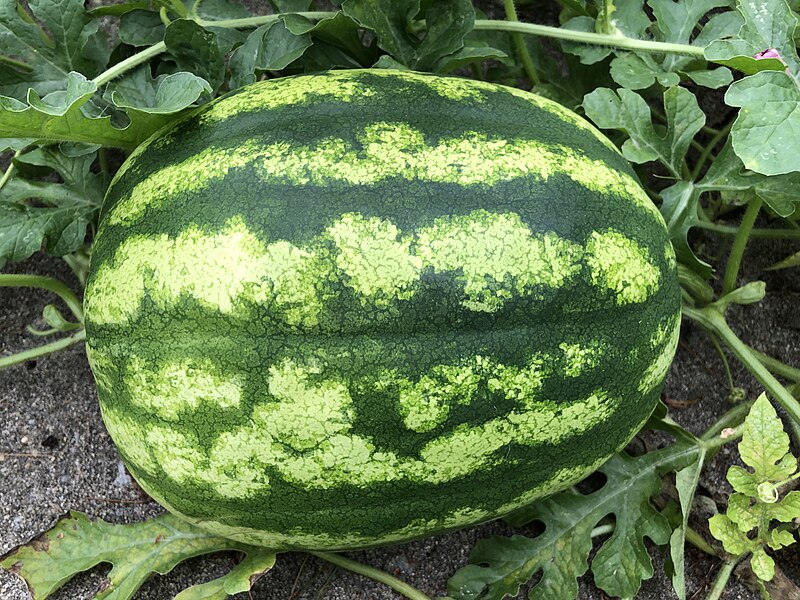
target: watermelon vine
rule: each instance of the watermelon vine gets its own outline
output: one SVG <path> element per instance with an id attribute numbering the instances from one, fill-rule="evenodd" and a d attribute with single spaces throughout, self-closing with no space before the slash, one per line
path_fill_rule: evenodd
<path id="1" fill-rule="evenodd" d="M 771 586 L 781 548 L 794 543 L 800 510 L 792 487 L 797 464 L 771 400 L 780 406 L 795 437 L 800 430 L 800 369 L 755 350 L 725 320 L 731 306 L 761 303 L 766 293 L 764 282 L 740 280 L 745 251 L 754 239 L 798 240 L 797 207 L 800 202 L 800 69 L 797 0 L 561 0 L 549 3 L 394 0 L 271 1 L 272 14 L 255 14 L 242 4 L 221 0 L 156 0 L 85 7 L 82 0 L 0 0 L 0 146 L 6 167 L 0 178 L 0 267 L 0 287 L 24 287 L 58 299 L 43 310 L 44 328 L 27 327 L 31 336 L 52 341 L 0 356 L 0 368 L 13 367 L 86 342 L 84 294 L 51 277 L 27 273 L 26 259 L 39 251 L 64 259 L 82 287 L 86 283 L 101 212 L 115 214 L 103 201 L 122 160 L 158 131 L 182 121 L 199 106 L 253 82 L 333 69 L 418 71 L 466 78 L 530 90 L 561 104 L 605 132 L 633 166 L 663 218 L 677 258 L 683 317 L 708 332 L 726 368 L 733 400 L 739 395 L 725 353 L 733 354 L 767 393 L 756 400 L 744 398 L 704 432 L 681 426 L 661 403 L 640 433 L 659 431 L 674 441 L 651 452 L 621 452 L 599 468 L 604 485 L 583 484 L 527 506 L 506 517 L 522 534 L 479 541 L 466 565 L 451 575 L 447 596 L 456 600 L 512 598 L 529 585 L 531 599 L 576 599 L 589 571 L 595 586 L 613 597 L 633 598 L 655 571 L 644 539 L 668 549 L 672 590 L 677 598 L 721 599 L 737 565 L 750 565 L 758 595 L 781 597 Z M 115 565 L 96 598 L 131 598 L 152 573 L 166 573 L 185 558 L 218 551 L 236 552 L 238 563 L 227 576 L 183 590 L 178 599 L 221 598 L 249 590 L 276 565 L 276 551 L 209 533 L 169 514 L 129 526 L 115 525 L 74 512 L 36 541 L 8 549 L 0 567 L 21 574 L 36 600 L 49 597 L 74 576 L 104 561 Z M 702 519 L 693 504 L 703 470 L 724 446 L 741 438 L 740 455 L 753 472 L 732 465 L 727 476 L 735 491 L 723 513 Z M 317 558 L 377 580 L 409 599 L 422 600 L 430 596 L 391 575 L 332 552 L 311 551 Z M 685 544 L 718 559 L 719 567 L 709 585 L 686 590 Z M 732 244 L 725 263 L 705 250 L 703 239 Z M 426 393 L 437 394 L 453 382 L 439 374 L 426 380 Z M 788 269 L 800 267 L 800 252 L 793 252 L 771 268 Z M 725 91 L 714 115 L 706 106 L 713 90 Z M 333 244 L 332 228 L 316 233 L 315 244 Z M 412 385 L 385 369 L 384 385 Z M 500 366 L 483 366 L 482 376 L 499 378 Z M 118 25 L 110 41 L 100 19 Z M 308 304 L 290 318 L 307 319 Z M 301 382 L 311 381 L 317 372 L 310 367 Z M 489 302 L 476 291 L 472 305 Z"/>

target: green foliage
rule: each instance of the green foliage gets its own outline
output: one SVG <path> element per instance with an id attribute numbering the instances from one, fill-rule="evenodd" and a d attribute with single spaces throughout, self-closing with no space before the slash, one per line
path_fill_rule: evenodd
<path id="1" fill-rule="evenodd" d="M 773 527 L 772 522 L 791 523 L 800 517 L 800 492 L 792 491 L 781 497 L 781 488 L 797 477 L 797 459 L 789 452 L 789 439 L 775 410 L 763 393 L 754 404 L 744 423 L 743 436 L 739 446 L 740 458 L 751 470 L 734 465 L 729 468 L 727 478 L 734 490 L 729 500 L 726 514 L 716 514 L 708 521 L 711 534 L 722 543 L 726 552 L 738 557 L 750 554 L 750 565 L 756 576 L 763 581 L 769 581 L 774 577 L 775 562 L 765 549 L 778 550 L 794 543 L 796 539 L 792 532 L 784 526 Z"/>
<path id="2" fill-rule="evenodd" d="M 705 123 L 705 116 L 699 107 L 693 94 L 684 88 L 675 86 L 668 89 L 663 96 L 667 125 L 664 135 L 657 133 L 651 121 L 651 112 L 643 97 L 625 88 L 615 92 L 606 88 L 600 88 L 584 97 L 584 108 L 588 117 L 599 127 L 605 129 L 622 129 L 629 137 L 622 146 L 622 152 L 630 162 L 642 163 L 657 160 L 676 178 L 681 177 L 681 167 L 692 140 Z"/>
<path id="3" fill-rule="evenodd" d="M 668 472 L 693 467 L 701 451 L 682 442 L 662 450 L 639 457 L 631 457 L 623 453 L 614 457 L 598 470 L 607 478 L 600 490 L 585 495 L 570 491 L 560 493 L 514 514 L 507 520 L 517 526 L 533 521 L 543 522 L 545 530 L 542 534 L 533 538 L 522 536 L 492 538 L 478 543 L 470 557 L 471 564 L 459 570 L 449 581 L 449 595 L 458 600 L 484 599 L 499 600 L 507 596 L 516 597 L 521 587 L 541 571 L 541 580 L 534 586 L 531 597 L 543 600 L 559 600 L 578 597 L 577 579 L 586 572 L 592 545 L 592 530 L 613 514 L 615 526 L 613 533 L 601 546 L 591 565 L 594 581 L 599 588 L 611 596 L 632 597 L 637 593 L 642 581 L 653 576 L 653 568 L 643 539 L 662 545 L 670 541 L 671 529 L 666 518 L 651 503 L 651 498 L 661 491 L 661 476 Z M 689 486 L 683 486 L 686 497 Z"/>
<path id="4" fill-rule="evenodd" d="M 0 559 L 0 567 L 16 572 L 24 579 L 37 600 L 44 600 L 77 574 L 102 563 L 111 563 L 113 566 L 101 588 L 93 597 L 98 600 L 129 600 L 152 573 L 165 574 L 187 558 L 225 550 L 237 550 L 248 555 L 229 574 L 208 583 L 191 587 L 179 595 L 180 600 L 221 600 L 236 593 L 249 590 L 251 582 L 274 565 L 275 552 L 243 545 L 202 531 L 171 515 L 164 515 L 144 522 L 127 525 L 116 525 L 100 520 L 91 520 L 83 513 L 74 512 L 61 520 L 50 530 L 29 544 L 16 549 Z"/>
<path id="5" fill-rule="evenodd" d="M 612 137 L 628 160 L 637 164 L 650 195 L 659 201 L 680 264 L 688 316 L 714 331 L 795 419 L 792 398 L 724 324 L 726 305 L 760 301 L 764 284 L 750 281 L 719 299 L 706 281 L 723 266 L 703 254 L 691 234 L 696 227 L 714 230 L 719 215 L 729 215 L 751 202 L 763 202 L 770 218 L 785 219 L 794 228 L 800 195 L 800 99 L 797 0 L 703 0 L 564 0 L 559 2 L 564 30 L 605 37 L 605 44 L 546 40 L 560 30 L 547 28 L 525 36 L 523 49 L 514 46 L 506 24 L 486 20 L 468 0 L 346 0 L 339 11 L 320 16 L 291 14 L 314 8 L 311 0 L 271 0 L 270 5 L 281 17 L 257 17 L 232 0 L 132 1 L 86 10 L 83 0 L 0 0 L 0 149 L 17 153 L 0 182 L 0 266 L 27 258 L 39 249 L 64 257 L 84 273 L 90 238 L 109 179 L 105 148 L 131 150 L 158 129 L 203 102 L 258 79 L 335 68 L 407 68 L 471 76 L 515 86 L 528 79 L 531 64 L 538 80 L 533 90 L 584 114 Z M 596 583 L 608 593 L 630 597 L 653 571 L 641 540 L 669 545 L 674 591 L 684 598 L 683 554 L 692 500 L 711 442 L 665 427 L 681 441 L 665 450 L 635 458 L 622 455 L 602 467 L 608 482 L 590 495 L 563 493 L 516 516 L 513 521 L 541 520 L 546 530 L 537 537 L 498 538 L 478 544 L 470 565 L 457 573 L 450 585 L 454 598 L 501 598 L 542 572 L 532 598 L 567 598 L 577 595 L 576 579 L 587 570 L 594 528 L 615 518 L 614 534 L 602 544 L 591 566 Z M 248 554 L 226 577 L 185 590 L 178 599 L 218 598 L 249 589 L 250 583 L 274 563 L 274 555 L 199 533 L 169 516 L 124 528 L 75 516 L 60 522 L 51 534 L 2 562 L 6 569 L 17 564 L 40 598 L 77 572 L 103 561 L 116 563 L 110 575 L 115 585 L 99 597 L 125 598 L 152 572 L 163 572 L 188 555 L 235 548 Z M 748 470 L 733 466 L 727 475 L 734 488 L 726 514 L 711 518 L 712 532 L 735 557 L 749 556 L 756 575 L 769 580 L 773 566 L 770 552 L 795 542 L 789 524 L 800 515 L 800 491 L 782 495 L 779 484 L 796 476 L 796 463 L 788 451 L 788 439 L 767 400 L 759 399 L 748 419 L 740 449 Z M 663 474 L 674 471 L 680 516 L 669 520 L 651 504 Z M 51 329 L 35 334 L 71 333 L 80 342 L 82 329 L 51 305 L 43 316 Z M 119 41 L 110 49 L 97 21 L 102 15 L 119 23 Z M 706 87 L 724 90 L 727 107 L 708 108 Z M 741 255 L 734 251 L 726 268 L 735 282 Z M 800 266 L 799 252 L 772 267 L 789 268 Z M 157 539 L 158 551 L 146 557 L 144 550 Z M 736 233 L 742 250 L 750 229 Z M 677 44 L 677 50 L 665 52 L 659 43 Z M 158 10 L 164 5 L 167 26 Z"/>
<path id="6" fill-rule="evenodd" d="M 83 245 L 87 226 L 94 221 L 101 205 L 105 187 L 102 177 L 92 173 L 89 168 L 95 157 L 95 151 L 71 158 L 53 146 L 35 149 L 16 158 L 16 163 L 21 171 L 29 173 L 31 177 L 14 177 L 0 191 L 0 268 L 6 260 L 17 261 L 25 259 L 44 246 L 50 254 L 62 255 L 75 251 Z M 52 171 L 58 174 L 63 182 L 41 181 L 35 178 L 37 174 L 48 173 Z"/>

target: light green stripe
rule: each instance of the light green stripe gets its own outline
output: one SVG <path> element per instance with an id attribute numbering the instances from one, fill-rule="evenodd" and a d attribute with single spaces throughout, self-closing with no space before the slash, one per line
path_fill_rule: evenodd
<path id="1" fill-rule="evenodd" d="M 84 306 L 89 321 L 96 324 L 123 324 L 136 315 L 146 294 L 161 310 L 167 310 L 187 296 L 218 312 L 244 319 L 255 306 L 271 305 L 274 318 L 293 327 L 314 327 L 340 281 L 351 288 L 363 304 L 385 309 L 413 298 L 423 271 L 427 268 L 439 273 L 450 273 L 463 286 L 462 307 L 475 312 L 494 313 L 515 297 L 540 296 L 544 291 L 570 286 L 583 272 L 593 286 L 619 304 L 643 302 L 658 290 L 661 275 L 645 247 L 614 230 L 592 233 L 584 248 L 551 232 L 534 234 L 517 213 L 492 213 L 480 209 L 465 215 L 439 218 L 408 236 L 387 220 L 346 212 L 304 248 L 283 240 L 265 243 L 249 230 L 240 216 L 230 219 L 221 232 L 209 234 L 192 225 L 172 239 L 166 235 L 128 237 L 115 252 L 113 258 L 98 266 L 86 289 Z"/>
<path id="2" fill-rule="evenodd" d="M 377 450 L 371 438 L 353 433 L 354 416 L 353 401 L 346 386 L 335 380 L 315 381 L 322 373 L 321 366 L 298 364 L 288 359 L 269 368 L 268 401 L 256 404 L 248 425 L 219 434 L 207 454 L 202 447 L 183 434 L 161 425 L 148 429 L 144 436 L 157 464 L 162 465 L 167 476 L 180 483 L 193 479 L 199 484 L 209 484 L 222 496 L 247 497 L 271 486 L 265 473 L 268 468 L 276 469 L 284 479 L 304 489 L 326 489 L 344 484 L 362 486 L 395 480 L 439 484 L 490 468 L 504 461 L 499 451 L 510 444 L 527 445 L 558 444 L 611 418 L 620 402 L 601 390 L 568 404 L 559 404 L 536 398 L 538 388 L 531 385 L 520 391 L 518 374 L 524 370 L 504 365 L 487 363 L 487 359 L 477 357 L 466 368 L 473 370 L 484 362 L 488 373 L 494 375 L 494 391 L 515 402 L 516 408 L 507 414 L 478 425 L 465 424 L 432 440 L 422 448 L 418 458 Z M 162 382 L 151 381 L 136 392 L 139 396 L 153 395 L 151 400 L 136 402 L 143 406 L 149 405 L 159 414 L 173 402 L 161 393 L 163 387 L 183 388 L 183 383 L 174 381 L 161 369 Z M 132 433 L 119 423 L 114 431 L 126 441 L 142 436 L 139 425 L 130 424 Z M 476 401 L 477 393 L 468 394 L 462 401 L 468 403 Z M 538 361 L 532 361 L 532 370 L 538 371 Z M 398 410 L 402 411 L 402 399 L 398 399 Z M 222 394 L 222 389 L 204 393 Z"/>
<path id="3" fill-rule="evenodd" d="M 367 79 L 380 78 L 391 80 L 399 80 L 421 85 L 443 98 L 459 102 L 468 101 L 482 103 L 490 99 L 493 95 L 505 93 L 528 103 L 537 109 L 546 111 L 561 120 L 590 134 L 616 153 L 620 151 L 602 133 L 574 112 L 551 100 L 520 89 L 481 81 L 455 77 L 441 77 L 412 72 L 374 69 L 366 71 L 353 70 L 314 75 L 273 80 L 252 86 L 245 91 L 214 103 L 197 117 L 201 124 L 216 123 L 243 113 L 276 109 L 312 103 L 317 100 L 322 101 L 338 100 L 346 103 L 383 94 L 383 89 L 380 85 L 376 88 Z"/>
<path id="4" fill-rule="evenodd" d="M 673 360 L 679 341 L 681 319 L 679 313 L 660 325 L 652 335 L 650 341 L 650 347 L 659 349 L 659 353 L 653 362 L 648 367 L 638 385 L 638 391 L 644 394 L 649 393 L 662 384 L 668 372 Z"/>
<path id="5" fill-rule="evenodd" d="M 298 185 L 314 184 L 323 187 L 332 182 L 343 182 L 353 185 L 370 185 L 393 178 L 455 184 L 465 186 L 488 186 L 520 177 L 531 177 L 543 181 L 560 174 L 567 176 L 580 185 L 599 194 L 616 194 L 630 199 L 633 204 L 646 210 L 661 221 L 660 214 L 637 182 L 628 174 L 614 170 L 602 161 L 588 158 L 576 150 L 563 146 L 546 144 L 533 140 L 514 140 L 496 139 L 477 132 L 470 132 L 455 138 L 443 138 L 429 145 L 423 133 L 405 124 L 378 122 L 370 125 L 358 136 L 360 144 L 356 146 L 335 138 L 324 139 L 314 146 L 303 146 L 286 141 L 263 145 L 251 139 L 234 148 L 223 149 L 210 147 L 180 163 L 162 168 L 138 183 L 127 197 L 120 200 L 105 218 L 110 225 L 132 224 L 141 218 L 149 207 L 164 207 L 180 192 L 202 190 L 212 181 L 224 178 L 233 169 L 251 165 L 266 181 L 284 181 Z"/>

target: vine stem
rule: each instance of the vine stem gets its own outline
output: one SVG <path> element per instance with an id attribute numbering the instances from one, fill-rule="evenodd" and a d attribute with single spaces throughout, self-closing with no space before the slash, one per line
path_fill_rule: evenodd
<path id="1" fill-rule="evenodd" d="M 163 41 L 155 44 L 143 50 L 116 64 L 96 77 L 92 80 L 98 87 L 112 80 L 118 76 L 142 64 L 166 51 L 166 46 Z"/>
<path id="2" fill-rule="evenodd" d="M 0 287 L 29 287 L 45 289 L 54 293 L 60 297 L 80 323 L 83 323 L 84 318 L 82 306 L 81 302 L 71 289 L 62 282 L 50 277 L 33 275 L 15 274 L 0 274 Z"/>
<path id="3" fill-rule="evenodd" d="M 703 149 L 691 174 L 691 178 L 693 181 L 697 179 L 703 166 L 710 156 L 716 146 L 730 131 L 733 125 L 734 121 L 730 121 L 724 128 L 716 132 L 710 141 Z"/>
<path id="4" fill-rule="evenodd" d="M 741 557 L 736 557 L 738 558 L 726 560 L 723 564 L 706 599 L 707 600 L 719 600 L 733 572 Z"/>
<path id="5" fill-rule="evenodd" d="M 21 155 L 22 151 L 21 149 L 16 151 L 11 160 L 8 167 L 0 179 L 0 189 L 2 189 L 11 177 L 12 174 L 15 168 L 14 163 L 14 159 L 18 158 Z"/>
<path id="6" fill-rule="evenodd" d="M 773 239 L 800 239 L 800 229 L 751 229 L 750 238 Z M 709 222 L 700 220 L 695 225 L 696 227 L 725 235 L 735 236 L 739 230 L 738 227 Z"/>
<path id="7" fill-rule="evenodd" d="M 308 553 L 328 562 L 356 573 L 370 578 L 388 586 L 404 596 L 410 600 L 431 600 L 429 597 L 419 590 L 384 571 L 346 558 L 340 555 L 335 553 L 315 551 L 309 551 Z"/>
<path id="8" fill-rule="evenodd" d="M 700 309 L 684 305 L 682 309 L 683 314 L 718 336 L 773 397 L 779 402 L 795 422 L 800 423 L 800 404 L 786 388 L 776 379 L 747 345 L 738 338 L 728 325 L 720 311 L 712 307 Z"/>
<path id="9" fill-rule="evenodd" d="M 473 30 L 491 30 L 553 38 L 582 43 L 615 47 L 642 52 L 667 53 L 704 57 L 704 48 L 696 46 L 650 41 L 630 38 L 620 34 L 615 35 L 576 31 L 555 27 L 516 21 L 479 19 L 474 22 Z M 166 51 L 166 44 L 162 41 L 137 53 L 106 70 L 92 80 L 98 87 Z M 212 21 L 196 18 L 196 22 L 203 27 L 213 27 L 238 29 L 253 28 L 276 21 L 280 18 L 280 13 L 246 18 Z M 312 20 L 320 20 L 333 17 L 339 12 L 325 11 L 311 11 L 292 13 Z"/>
<path id="10" fill-rule="evenodd" d="M 754 224 L 762 205 L 762 201 L 759 196 L 755 196 L 749 202 L 738 231 L 735 237 L 725 269 L 723 280 L 722 296 L 727 295 L 735 289 L 742 259 L 748 240 Z"/>
<path id="11" fill-rule="evenodd" d="M 751 347 L 750 350 L 757 359 L 769 370 L 773 373 L 795 382 L 800 382 L 800 369 L 793 367 L 782 362 Z"/>
<path id="12" fill-rule="evenodd" d="M 534 87 L 540 83 L 536 68 L 521 33 L 515 32 L 511 34 L 512 39 L 526 74 Z M 504 0 L 504 9 L 507 21 L 519 23 L 514 0 Z"/>
<path id="13" fill-rule="evenodd" d="M 0 357 L 0 369 L 1 369 L 62 350 L 77 344 L 85 340 L 86 335 L 85 330 L 81 330 L 69 337 L 59 339 L 50 343 L 4 357 Z"/>
<path id="14" fill-rule="evenodd" d="M 621 34 L 613 35 L 578 31 L 536 24 L 498 20 L 476 20 L 474 24 L 474 30 L 498 30 L 553 38 L 595 45 L 609 46 L 643 52 L 665 53 L 704 57 L 704 47 L 642 40 L 627 37 Z"/>

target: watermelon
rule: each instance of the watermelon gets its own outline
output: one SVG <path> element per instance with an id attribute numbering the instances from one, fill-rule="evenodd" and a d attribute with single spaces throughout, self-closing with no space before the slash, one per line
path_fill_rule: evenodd
<path id="1" fill-rule="evenodd" d="M 676 347 L 681 312 L 675 258 L 663 220 L 614 146 L 577 115 L 537 95 L 493 84 L 402 71 L 354 70 L 284 78 L 243 87 L 205 106 L 139 146 L 116 174 L 103 205 L 85 298 L 87 348 L 105 424 L 130 472 L 150 495 L 174 513 L 219 535 L 279 549 L 344 549 L 399 542 L 495 518 L 581 480 L 631 439 L 654 408 Z"/>

